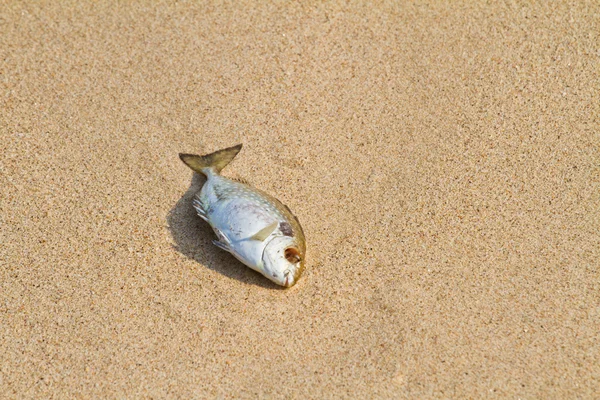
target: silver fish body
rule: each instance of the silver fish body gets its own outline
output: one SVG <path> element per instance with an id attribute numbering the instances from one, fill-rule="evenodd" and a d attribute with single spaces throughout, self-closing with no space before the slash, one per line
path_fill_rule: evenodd
<path id="1" fill-rule="evenodd" d="M 193 205 L 200 217 L 210 224 L 219 239 L 212 242 L 220 248 L 229 252 L 247 266 L 259 272 L 272 281 L 288 288 L 296 283 L 303 271 L 306 247 L 304 235 L 298 219 L 292 214 L 289 208 L 273 197 L 244 183 L 224 177 L 218 173 L 242 149 L 240 145 L 203 156 L 184 154 L 180 155 L 181 159 L 195 171 L 203 173 L 207 179 L 201 190 L 194 198 Z"/>

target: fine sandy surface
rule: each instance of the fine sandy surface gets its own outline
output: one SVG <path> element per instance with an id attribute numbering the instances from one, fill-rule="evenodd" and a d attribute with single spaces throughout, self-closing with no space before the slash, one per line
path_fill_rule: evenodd
<path id="1" fill-rule="evenodd" d="M 0 7 L 0 391 L 7 398 L 428 398 L 594 398 L 600 385 L 600 3 L 579 1 L 540 5 L 453 3 L 367 5 L 162 2 L 53 2 L 41 4 L 4 1 Z M 206 153 L 242 142 L 245 148 L 223 174 L 243 178 L 287 203 L 302 222 L 308 241 L 307 271 L 297 286 L 284 291 L 210 244 L 215 235 L 193 212 L 190 200 L 201 183 L 177 157 L 178 152 Z"/>

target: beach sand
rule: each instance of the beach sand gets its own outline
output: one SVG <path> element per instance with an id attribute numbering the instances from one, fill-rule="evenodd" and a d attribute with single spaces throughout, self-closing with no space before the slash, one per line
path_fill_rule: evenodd
<path id="1" fill-rule="evenodd" d="M 600 3 L 594 1 L 529 5 L 464 2 L 378 5 L 160 2 L 8 2 L 0 8 L 0 393 L 9 398 L 594 398 L 600 387 Z M 178 152 L 205 153 L 239 143 L 245 147 L 223 175 L 243 178 L 285 202 L 302 222 L 308 243 L 307 270 L 297 286 L 284 291 L 211 244 L 214 232 L 194 214 L 190 200 L 201 183 L 179 159 Z"/>

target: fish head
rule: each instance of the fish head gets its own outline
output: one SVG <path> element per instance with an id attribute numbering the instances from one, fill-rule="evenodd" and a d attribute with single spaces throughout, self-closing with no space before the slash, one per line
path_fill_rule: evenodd
<path id="1" fill-rule="evenodd" d="M 274 282 L 281 286 L 290 287 L 296 283 L 300 276 L 304 268 L 304 256 L 302 247 L 295 238 L 286 236 L 276 236 L 269 241 L 265 247 L 263 252 L 262 259 L 264 271 L 264 275 Z"/>

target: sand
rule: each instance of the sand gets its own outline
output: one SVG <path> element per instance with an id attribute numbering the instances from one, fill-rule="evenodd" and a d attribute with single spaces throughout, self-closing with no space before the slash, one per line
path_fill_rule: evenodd
<path id="1" fill-rule="evenodd" d="M 0 7 L 0 393 L 11 398 L 595 398 L 600 386 L 600 2 L 486 5 L 482 2 L 361 4 L 142 2 L 8 2 Z M 300 219 L 308 240 L 307 272 L 295 287 L 284 291 L 210 244 L 215 235 L 191 209 L 191 198 L 201 183 L 178 158 L 178 152 L 205 153 L 242 142 L 245 148 L 223 174 L 244 179 L 284 201 Z"/>

